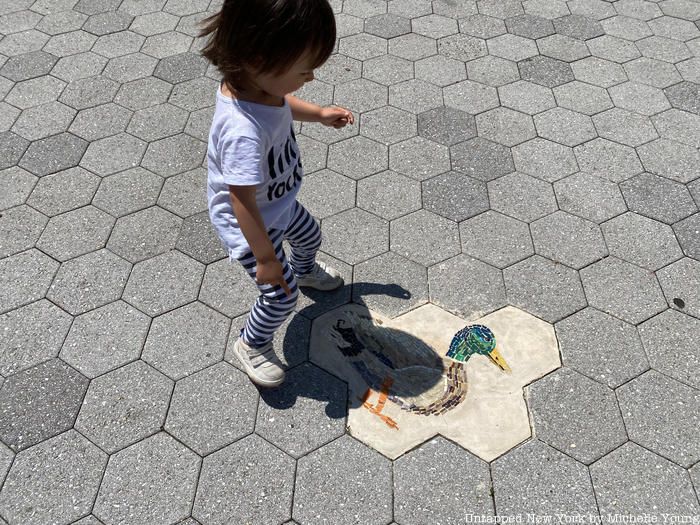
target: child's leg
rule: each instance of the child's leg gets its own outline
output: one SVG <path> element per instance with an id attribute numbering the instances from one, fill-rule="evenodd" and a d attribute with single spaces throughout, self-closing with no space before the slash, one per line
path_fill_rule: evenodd
<path id="1" fill-rule="evenodd" d="M 321 244 L 321 231 L 317 222 L 309 212 L 296 200 L 292 219 L 284 235 L 290 244 L 291 250 L 289 258 L 289 262 L 295 276 L 305 275 L 313 270 L 316 256 Z"/>
<path id="2" fill-rule="evenodd" d="M 293 295 L 288 296 L 280 286 L 267 284 L 257 285 L 261 293 L 251 310 L 245 325 L 241 333 L 244 342 L 253 347 L 261 347 L 272 341 L 275 331 L 282 325 L 293 310 L 296 304 L 298 296 L 298 287 L 292 270 L 286 258 L 282 245 L 283 235 L 281 231 L 272 231 L 270 237 L 277 257 L 282 264 L 284 276 Z M 256 277 L 256 260 L 254 254 L 250 252 L 238 259 L 254 281 Z"/>

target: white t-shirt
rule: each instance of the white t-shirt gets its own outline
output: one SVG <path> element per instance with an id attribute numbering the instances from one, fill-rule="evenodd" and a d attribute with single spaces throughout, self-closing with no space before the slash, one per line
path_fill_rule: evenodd
<path id="1" fill-rule="evenodd" d="M 223 95 L 219 87 L 217 91 L 217 101 L 209 136 L 208 149 L 208 200 L 210 219 L 220 238 L 231 256 L 240 257 L 250 249 L 234 215 L 228 185 L 256 185 L 256 201 L 266 228 L 285 230 L 290 221 L 294 203 L 301 184 L 303 173 L 299 150 L 295 138 L 291 111 L 286 101 L 279 107 L 271 106 L 229 98 Z"/>

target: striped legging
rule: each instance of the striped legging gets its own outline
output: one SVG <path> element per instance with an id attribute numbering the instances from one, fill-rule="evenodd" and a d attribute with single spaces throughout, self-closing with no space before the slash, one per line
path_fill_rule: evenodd
<path id="1" fill-rule="evenodd" d="M 299 202 L 295 200 L 293 216 L 286 231 L 272 229 L 268 233 L 278 259 L 282 263 L 284 277 L 291 291 L 291 296 L 287 296 L 280 285 L 256 284 L 261 294 L 257 299 L 251 310 L 244 327 L 241 331 L 241 336 L 246 343 L 253 347 L 261 347 L 272 340 L 275 332 L 293 311 L 298 297 L 298 287 L 295 276 L 306 275 L 313 269 L 316 255 L 321 244 L 321 230 L 315 219 Z M 251 250 L 237 259 L 255 281 L 257 267 L 255 257 Z M 288 261 L 282 245 L 284 239 L 289 242 L 291 249 Z"/>

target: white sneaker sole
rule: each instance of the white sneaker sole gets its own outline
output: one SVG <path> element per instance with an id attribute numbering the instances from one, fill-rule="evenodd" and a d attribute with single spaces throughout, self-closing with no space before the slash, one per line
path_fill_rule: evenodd
<path id="1" fill-rule="evenodd" d="M 246 360 L 242 359 L 240 354 L 246 350 L 242 349 L 239 344 L 240 338 L 234 344 L 234 353 L 252 382 L 262 387 L 270 388 L 278 386 L 284 382 L 284 375 L 280 380 L 274 381 L 265 380 L 257 376 Z"/>

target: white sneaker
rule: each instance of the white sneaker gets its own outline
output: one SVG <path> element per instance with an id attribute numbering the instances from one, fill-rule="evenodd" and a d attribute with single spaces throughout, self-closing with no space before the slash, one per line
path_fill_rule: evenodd
<path id="1" fill-rule="evenodd" d="M 310 273 L 305 275 L 296 277 L 297 282 L 300 287 L 310 287 L 319 290 L 327 291 L 336 289 L 343 285 L 343 279 L 338 271 L 322 262 L 318 261 Z"/>
<path id="2" fill-rule="evenodd" d="M 275 387 L 279 385 L 284 381 L 285 373 L 279 360 L 273 350 L 272 342 L 260 348 L 253 348 L 248 345 L 239 337 L 234 344 L 234 353 L 243 366 L 250 379 L 255 383 L 263 387 Z"/>

